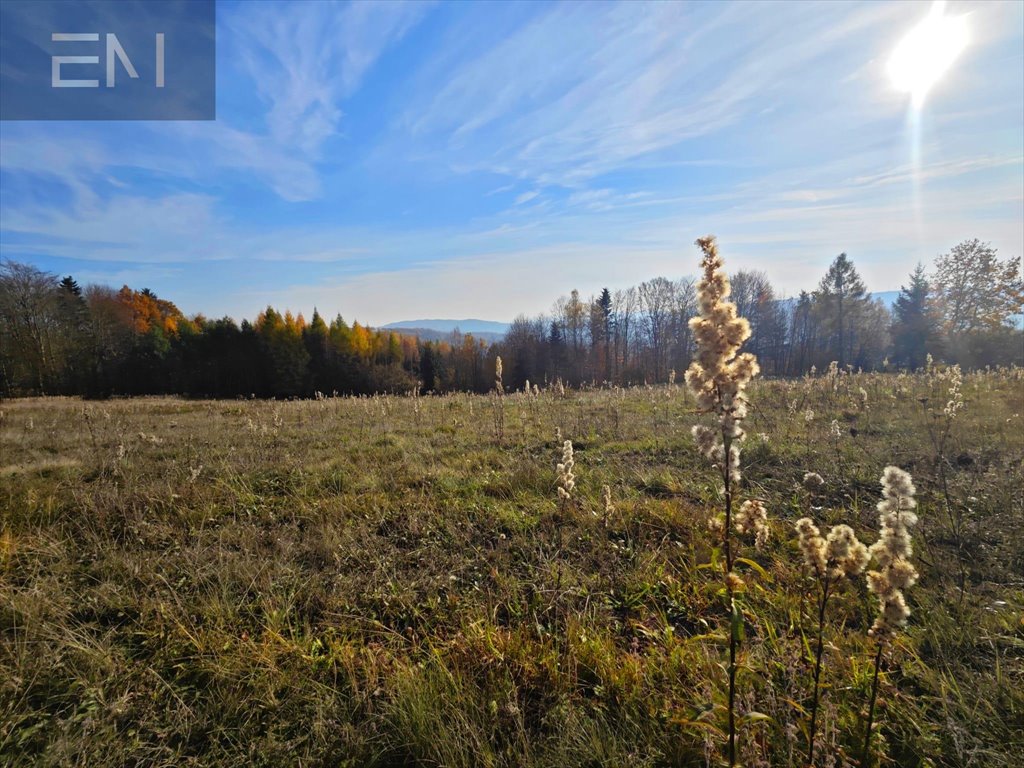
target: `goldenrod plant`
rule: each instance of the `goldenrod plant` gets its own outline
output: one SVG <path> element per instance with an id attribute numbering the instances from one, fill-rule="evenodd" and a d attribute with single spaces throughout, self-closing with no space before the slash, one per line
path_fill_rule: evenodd
<path id="1" fill-rule="evenodd" d="M 696 240 L 703 253 L 698 294 L 699 315 L 690 320 L 689 325 L 696 342 L 698 356 L 685 373 L 686 383 L 695 396 L 701 413 L 714 415 L 714 426 L 696 425 L 692 431 L 698 447 L 720 473 L 723 508 L 720 525 L 721 545 L 724 554 L 723 577 L 730 620 L 728 680 L 728 761 L 730 766 L 736 765 L 736 687 L 737 657 L 743 630 L 742 614 L 737 602 L 737 594 L 744 586 L 742 578 L 733 570 L 737 557 L 732 542 L 735 495 L 741 478 L 739 444 L 746 438 L 742 425 L 747 415 L 746 386 L 760 370 L 753 354 L 738 352 L 751 333 L 749 322 L 737 314 L 736 305 L 728 300 L 730 285 L 713 235 Z M 744 513 L 744 522 L 750 514 Z"/>
<path id="2" fill-rule="evenodd" d="M 910 559 L 913 553 L 910 530 L 917 522 L 917 516 L 913 511 L 917 504 L 915 499 L 916 489 L 909 473 L 895 466 L 887 466 L 884 471 L 881 480 L 883 499 L 877 506 L 880 525 L 880 538 L 870 548 L 870 555 L 878 567 L 867 574 L 868 587 L 878 600 L 879 612 L 868 634 L 877 640 L 872 684 L 861 764 L 863 768 L 868 766 L 880 667 L 885 646 L 907 622 L 910 612 L 903 592 L 917 582 L 918 574 Z"/>
<path id="3" fill-rule="evenodd" d="M 847 525 L 835 525 L 824 538 L 811 518 L 805 517 L 798 520 L 795 525 L 799 538 L 799 544 L 806 566 L 815 580 L 817 600 L 816 608 L 817 620 L 812 699 L 808 732 L 808 765 L 813 766 L 814 760 L 824 636 L 825 620 L 828 602 L 843 579 L 854 577 L 862 573 L 867 564 L 869 556 L 867 547 L 858 540 L 852 528 Z M 809 472 L 809 476 L 818 477 Z"/>

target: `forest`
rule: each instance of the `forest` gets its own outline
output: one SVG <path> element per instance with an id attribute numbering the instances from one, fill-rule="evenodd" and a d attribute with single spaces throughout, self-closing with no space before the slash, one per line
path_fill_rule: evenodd
<path id="1" fill-rule="evenodd" d="M 9 259 L 0 265 L 0 395 L 58 394 L 104 397 L 119 395 L 174 394 L 193 397 L 312 397 L 316 395 L 463 391 L 486 392 L 492 387 L 495 358 L 505 359 L 506 385 L 517 391 L 528 383 L 580 385 L 664 383 L 691 364 L 695 345 L 687 322 L 698 306 L 695 280 L 655 277 L 638 285 L 585 298 L 576 289 L 556 301 L 548 315 L 516 317 L 503 340 L 493 345 L 457 331 L 447 341 L 425 342 L 416 337 L 346 322 L 340 314 L 329 321 L 314 310 L 311 319 L 269 306 L 252 321 L 184 315 L 173 302 L 148 290 L 79 284 L 72 275 L 61 277 Z M 762 271 L 741 270 L 730 275 L 737 311 L 751 322 L 752 336 L 747 346 L 768 376 L 799 376 L 837 362 L 842 369 L 873 371 L 920 369 L 928 355 L 970 369 L 1024 363 L 1024 333 L 1021 329 L 1022 284 L 1019 258 L 1001 260 L 994 249 L 979 240 L 967 240 L 936 258 L 930 270 L 920 263 L 908 277 L 891 309 L 869 292 L 853 261 L 844 253 L 835 258 L 815 289 L 790 298 L 780 294 Z"/>

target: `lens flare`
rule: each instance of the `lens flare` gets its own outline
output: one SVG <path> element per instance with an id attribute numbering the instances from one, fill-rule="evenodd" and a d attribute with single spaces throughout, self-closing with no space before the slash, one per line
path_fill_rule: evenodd
<path id="1" fill-rule="evenodd" d="M 910 94 L 915 107 L 920 107 L 929 91 L 941 78 L 969 43 L 965 16 L 948 16 L 944 14 L 945 2 L 934 2 L 926 18 L 907 33 L 897 46 L 888 62 L 888 72 L 895 87 L 899 90 Z"/>

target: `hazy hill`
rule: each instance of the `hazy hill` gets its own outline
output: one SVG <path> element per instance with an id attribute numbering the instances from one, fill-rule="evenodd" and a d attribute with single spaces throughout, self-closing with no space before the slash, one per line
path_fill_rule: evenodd
<path id="1" fill-rule="evenodd" d="M 424 329 L 446 333 L 458 330 L 463 333 L 471 333 L 475 336 L 482 332 L 502 335 L 510 328 L 508 323 L 475 319 L 421 319 L 394 322 L 381 327 L 396 330 Z"/>

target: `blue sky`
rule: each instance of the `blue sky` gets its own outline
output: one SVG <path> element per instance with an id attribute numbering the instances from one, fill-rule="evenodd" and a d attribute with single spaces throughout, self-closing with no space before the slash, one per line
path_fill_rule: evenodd
<path id="1" fill-rule="evenodd" d="M 658 275 L 676 278 L 696 271 L 695 237 L 717 233 L 730 269 L 761 268 L 787 295 L 813 286 L 836 253 L 847 251 L 873 290 L 896 289 L 913 266 L 970 237 L 991 241 L 1003 257 L 1024 253 L 1024 3 L 948 3 L 947 14 L 966 14 L 971 44 L 929 96 L 920 115 L 920 161 L 912 165 L 909 97 L 891 86 L 885 63 L 902 35 L 929 12 L 926 3 L 450 3 L 452 4 L 218 2 L 218 118 L 215 122 L 1 123 L 0 128 L 0 254 L 87 282 L 148 287 L 190 313 L 252 317 L 267 304 L 377 324 L 420 317 L 475 317 L 499 320 L 545 311 L 561 293 L 624 287 Z"/>

